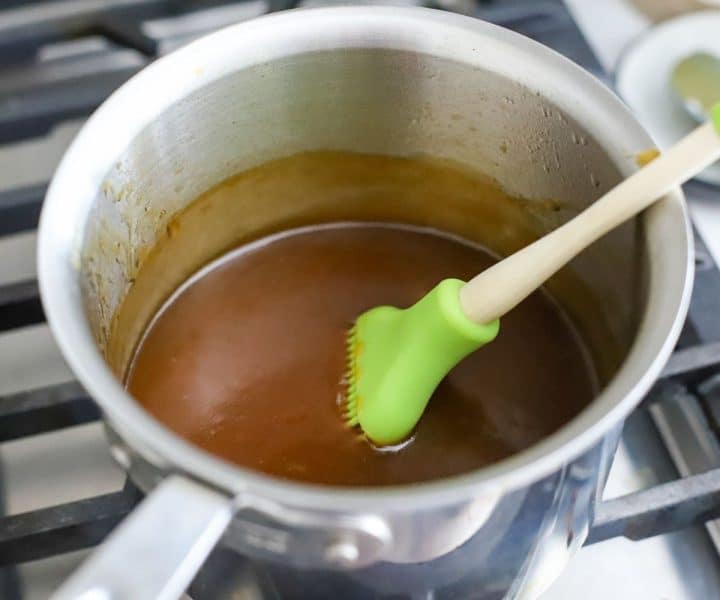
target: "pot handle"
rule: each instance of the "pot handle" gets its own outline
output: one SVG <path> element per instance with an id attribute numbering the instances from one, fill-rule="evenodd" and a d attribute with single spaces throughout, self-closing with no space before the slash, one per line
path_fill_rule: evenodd
<path id="1" fill-rule="evenodd" d="M 107 539 L 52 596 L 52 600 L 175 600 L 182 595 L 226 529 L 234 512 L 234 502 L 228 497 L 180 476 L 174 475 L 165 479 L 112 533 Z"/>

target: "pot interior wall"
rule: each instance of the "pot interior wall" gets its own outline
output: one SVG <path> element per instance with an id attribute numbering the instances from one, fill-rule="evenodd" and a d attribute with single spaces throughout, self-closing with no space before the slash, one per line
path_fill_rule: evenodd
<path id="1" fill-rule="evenodd" d="M 141 132 L 107 175 L 85 233 L 81 263 L 85 306 L 98 343 L 116 372 L 121 376 L 147 322 L 172 290 L 200 266 L 235 245 L 285 226 L 322 220 L 367 218 L 360 203 L 335 195 L 332 214 L 309 211 L 306 190 L 329 194 L 321 168 L 307 168 L 295 193 L 289 195 L 282 185 L 266 185 L 253 194 L 250 187 L 242 205 L 230 198 L 222 211 L 196 218 L 194 227 L 178 227 L 180 215 L 197 196 L 231 176 L 269 161 L 307 151 L 345 151 L 401 157 L 427 156 L 448 161 L 484 177 L 486 196 L 450 207 L 441 197 L 435 206 L 413 206 L 410 194 L 396 205 L 378 206 L 371 218 L 414 222 L 446 229 L 482 243 L 505 255 L 570 218 L 616 182 L 620 176 L 608 150 L 600 147 L 570 115 L 561 112 L 539 94 L 497 74 L 432 56 L 392 50 L 355 49 L 307 53 L 241 70 L 212 83 L 172 106 Z M 638 321 L 645 262 L 637 224 L 631 222 L 599 241 L 554 279 L 548 286 L 580 329 L 592 351 L 602 380 L 608 380 L 628 350 Z M 484 217 L 488 201 L 509 218 L 491 228 Z M 354 174 L 372 190 L 373 171 Z M 127 295 L 121 321 L 114 318 Z M 168 252 L 151 251 L 170 243 Z"/>

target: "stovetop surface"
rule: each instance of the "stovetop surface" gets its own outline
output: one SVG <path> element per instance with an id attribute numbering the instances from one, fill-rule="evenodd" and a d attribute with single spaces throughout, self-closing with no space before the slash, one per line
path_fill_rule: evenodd
<path id="1" fill-rule="evenodd" d="M 117 492 L 123 488 L 125 476 L 111 460 L 95 410 L 76 385 L 43 321 L 37 297 L 34 260 L 36 219 L 45 186 L 60 156 L 87 114 L 114 88 L 153 58 L 219 26 L 292 5 L 283 0 L 173 2 L 156 0 L 38 0 L 26 2 L 6 1 L 0 14 L 0 252 L 0 495 L 5 515 L 16 515 Z M 619 538 L 584 547 L 544 600 L 620 598 L 690 600 L 720 597 L 720 561 L 710 535 L 718 535 L 712 527 L 697 526 L 637 542 Z M 706 436 L 720 419 L 720 389 L 705 371 L 701 380 L 671 382 L 657 393 L 668 397 L 629 418 L 606 490 L 608 499 L 696 472 L 720 465 L 717 438 Z M 509 0 L 476 4 L 462 0 L 444 0 L 440 4 L 508 26 L 564 53 L 605 81 L 611 82 L 561 1 Z M 53 555 L 52 548 L 40 555 L 30 536 L 12 544 L 0 518 L 0 566 L 0 598 L 45 598 L 89 552 L 79 550 L 13 566 L 8 552 L 28 552 L 27 556 Z M 720 276 L 711 252 L 700 242 L 697 280 L 689 321 L 680 343 L 691 347 L 701 342 L 720 341 L 720 320 L 714 317 L 720 305 Z M 698 215 L 720 199 L 719 191 L 693 183 L 685 189 Z M 67 528 L 59 540 L 45 534 L 42 542 L 73 547 Z M 40 537 L 38 518 L 50 513 L 33 513 L 34 518 L 20 524 Z M 704 441 L 689 449 L 676 441 L 690 436 Z M 43 393 L 26 392 L 49 386 Z M 89 509 L 73 504 L 77 513 Z"/>

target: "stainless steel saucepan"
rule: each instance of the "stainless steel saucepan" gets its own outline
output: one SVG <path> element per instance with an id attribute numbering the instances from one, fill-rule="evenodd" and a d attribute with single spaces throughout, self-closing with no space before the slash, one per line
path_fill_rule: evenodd
<path id="1" fill-rule="evenodd" d="M 550 584 L 585 538 L 624 418 L 648 390 L 674 345 L 686 312 L 692 276 L 689 226 L 680 190 L 674 192 L 639 218 L 595 244 L 567 269 L 584 293 L 568 296 L 560 282 L 554 290 L 591 345 L 605 382 L 596 400 L 574 420 L 542 442 L 506 460 L 466 475 L 421 485 L 376 489 L 336 489 L 278 480 L 225 463 L 181 439 L 153 419 L 131 398 L 106 360 L 111 322 L 146 253 L 166 230 L 169 220 L 202 192 L 238 171 L 303 150 L 328 149 L 399 155 L 427 154 L 460 162 L 496 178 L 510 193 L 527 198 L 528 211 L 552 197 L 563 209 L 548 215 L 538 209 L 538 235 L 584 207 L 636 167 L 634 156 L 652 142 L 620 101 L 586 72 L 554 52 L 519 35 L 478 20 L 425 9 L 350 7 L 294 11 L 268 16 L 219 31 L 155 62 L 114 93 L 88 121 L 66 154 L 48 190 L 39 233 L 39 280 L 48 321 L 70 366 L 103 410 L 113 454 L 148 497 L 58 593 L 56 598 L 177 598 L 214 546 L 219 543 L 272 569 L 292 574 L 297 597 L 423 596 L 433 589 L 436 598 L 534 598 Z M 208 260 L 216 249 L 210 232 L 201 243 Z"/>

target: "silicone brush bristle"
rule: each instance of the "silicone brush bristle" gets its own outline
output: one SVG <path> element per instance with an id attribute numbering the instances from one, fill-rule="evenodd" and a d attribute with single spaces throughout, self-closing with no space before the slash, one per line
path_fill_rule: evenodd
<path id="1" fill-rule="evenodd" d="M 358 353 L 357 342 L 357 325 L 355 324 L 347 331 L 346 342 L 346 366 L 345 381 L 346 379 L 344 414 L 347 423 L 353 427 L 359 425 L 357 409 L 357 373 L 358 369 L 357 360 Z"/>

